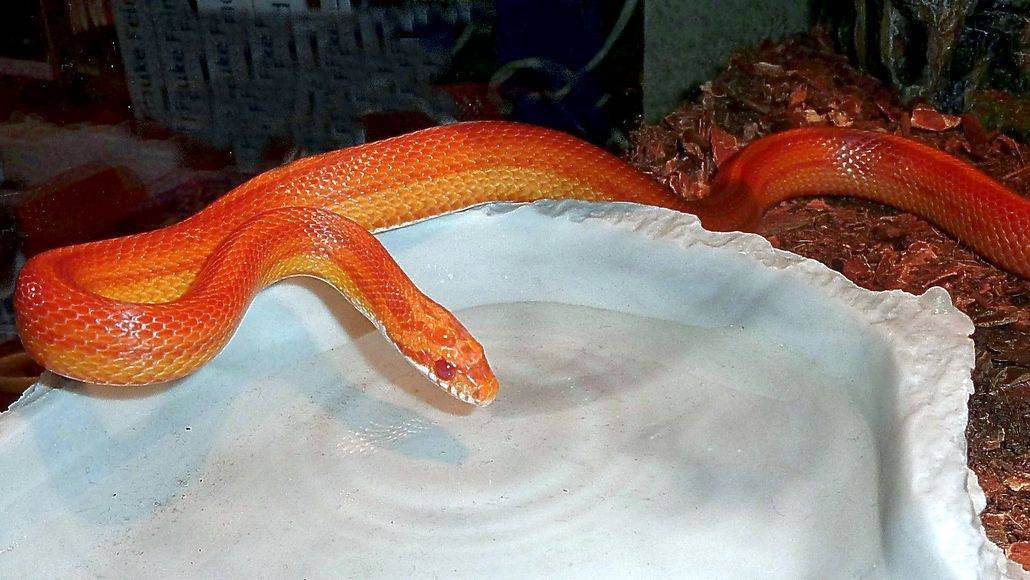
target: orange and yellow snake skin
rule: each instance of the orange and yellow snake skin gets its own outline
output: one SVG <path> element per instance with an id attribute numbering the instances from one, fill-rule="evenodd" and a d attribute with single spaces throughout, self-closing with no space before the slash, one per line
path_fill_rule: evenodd
<path id="1" fill-rule="evenodd" d="M 491 402 L 499 388 L 480 345 L 452 315 L 416 289 L 370 232 L 489 202 L 566 198 L 648 204 L 696 214 L 707 229 L 748 230 L 769 206 L 790 197 L 840 193 L 875 200 L 925 217 L 1004 269 L 1030 278 L 1030 202 L 971 167 L 935 149 L 896 136 L 838 128 L 797 129 L 760 139 L 731 158 L 719 171 L 708 198 L 688 203 L 609 153 L 561 132 L 507 122 L 477 122 L 445 126 L 306 158 L 255 177 L 189 219 L 161 230 L 53 250 L 31 258 L 20 274 L 14 297 L 18 328 L 26 350 L 54 373 L 88 382 L 125 385 L 149 384 L 183 377 L 210 361 L 230 339 L 251 299 L 262 288 L 288 276 L 311 275 L 330 282 L 379 327 L 400 352 L 432 380 L 463 401 L 481 405 Z"/>

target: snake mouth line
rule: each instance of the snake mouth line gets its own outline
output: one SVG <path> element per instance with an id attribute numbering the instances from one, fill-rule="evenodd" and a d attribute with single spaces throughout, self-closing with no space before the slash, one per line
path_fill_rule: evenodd
<path id="1" fill-rule="evenodd" d="M 492 401 L 482 401 L 475 398 L 470 394 L 439 378 L 430 368 L 416 361 L 402 352 L 402 354 L 408 362 L 427 378 L 432 382 L 452 396 L 465 403 L 479 407 L 485 407 Z"/>

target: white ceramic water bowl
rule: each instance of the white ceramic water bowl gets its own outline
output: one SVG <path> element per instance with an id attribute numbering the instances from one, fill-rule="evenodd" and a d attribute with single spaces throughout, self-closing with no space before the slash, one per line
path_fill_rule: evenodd
<path id="1" fill-rule="evenodd" d="M 450 398 L 421 377 L 337 294 L 314 281 L 282 283 L 259 296 L 229 347 L 199 373 L 171 385 L 133 390 L 86 386 L 48 376 L 0 419 L 0 571 L 15 576 L 400 577 L 413 576 L 576 577 L 987 578 L 1013 572 L 978 524 L 984 496 L 966 467 L 964 435 L 973 355 L 970 323 L 938 288 L 922 296 L 864 291 L 820 264 L 774 249 L 760 236 L 706 233 L 693 217 L 637 205 L 569 203 L 488 206 L 427 221 L 379 235 L 418 285 L 457 314 L 483 343 L 503 388 L 493 405 L 476 410 Z"/>

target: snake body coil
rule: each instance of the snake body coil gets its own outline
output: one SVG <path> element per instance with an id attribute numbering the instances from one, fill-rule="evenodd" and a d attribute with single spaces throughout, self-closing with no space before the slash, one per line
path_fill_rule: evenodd
<path id="1" fill-rule="evenodd" d="M 599 201 L 629 201 L 694 213 L 709 230 L 750 229 L 770 205 L 799 195 L 848 194 L 878 201 L 924 216 L 1001 267 L 1030 278 L 1030 202 L 971 167 L 932 148 L 891 135 L 834 128 L 797 129 L 758 140 L 737 154 L 719 170 L 709 198 L 690 204 L 605 151 L 565 134 L 537 127 L 503 122 L 479 122 L 444 126 L 299 160 L 251 179 L 188 220 L 152 232 L 53 250 L 31 258 L 21 272 L 15 294 L 18 330 L 28 353 L 53 372 L 92 383 L 145 384 L 183 377 L 213 358 L 231 337 L 252 297 L 263 287 L 290 275 L 312 275 L 332 283 L 378 326 L 409 360 L 445 389 L 465 401 L 484 405 L 492 399 L 498 386 L 479 345 L 450 313 L 415 289 L 370 232 L 487 202 L 569 198 Z"/>

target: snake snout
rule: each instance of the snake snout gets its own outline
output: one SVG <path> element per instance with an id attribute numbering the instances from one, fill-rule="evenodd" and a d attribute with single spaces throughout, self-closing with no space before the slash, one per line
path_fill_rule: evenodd
<path id="1" fill-rule="evenodd" d="M 485 358 L 482 358 L 469 369 L 466 374 L 471 387 L 471 392 L 472 402 L 478 406 L 484 406 L 493 401 L 499 389 L 499 384 L 497 379 Z"/>

